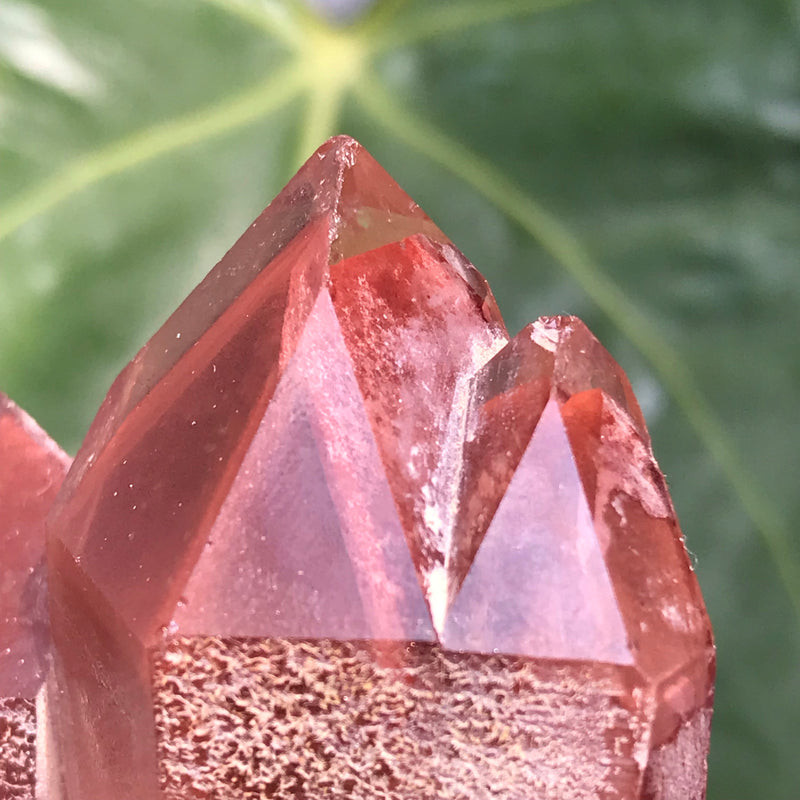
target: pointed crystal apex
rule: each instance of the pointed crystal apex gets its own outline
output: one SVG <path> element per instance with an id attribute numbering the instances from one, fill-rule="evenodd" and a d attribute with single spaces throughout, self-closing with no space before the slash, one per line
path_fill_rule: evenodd
<path id="1" fill-rule="evenodd" d="M 449 243 L 449 239 L 364 148 L 361 144 L 347 136 L 337 136 L 325 143 L 315 155 L 318 159 L 335 158 L 341 169 L 338 193 L 333 208 L 335 214 L 331 248 L 331 263 L 363 253 L 417 234 L 424 234 L 432 240 L 442 243 Z"/>
<path id="2" fill-rule="evenodd" d="M 347 136 L 336 136 L 327 141 L 315 152 L 191 294 L 153 336 L 116 379 L 89 430 L 68 477 L 65 497 L 69 496 L 132 412 L 218 322 L 262 272 L 283 273 L 270 279 L 276 284 L 285 284 L 272 301 L 276 307 L 285 306 L 277 321 L 283 316 L 283 340 L 280 345 L 283 361 L 288 359 L 319 290 L 327 279 L 328 264 L 420 232 L 441 243 L 450 241 L 359 143 Z"/>
<path id="3" fill-rule="evenodd" d="M 582 321 L 576 317 L 564 315 L 540 318 L 529 327 L 531 338 L 554 355 L 553 382 L 561 400 L 565 400 L 577 393 L 591 389 L 601 389 L 626 411 L 640 436 L 649 444 L 649 435 L 644 418 L 629 381 L 623 370 Z"/>

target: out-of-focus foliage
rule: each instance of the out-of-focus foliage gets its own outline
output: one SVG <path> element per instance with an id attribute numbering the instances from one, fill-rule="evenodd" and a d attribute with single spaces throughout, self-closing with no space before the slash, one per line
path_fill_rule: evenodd
<path id="1" fill-rule="evenodd" d="M 800 790 L 800 495 L 798 488 L 800 357 L 800 6 L 787 0 L 529 0 L 381 2 L 348 27 L 328 28 L 300 6 L 257 0 L 0 0 L 0 386 L 34 414 L 66 447 L 75 450 L 111 379 L 317 145 L 332 132 L 349 132 L 364 143 L 488 276 L 513 330 L 541 313 L 576 312 L 590 324 L 631 374 L 652 428 L 656 452 L 668 477 L 717 630 L 719 674 L 709 793 L 711 800 L 796 799 Z"/>

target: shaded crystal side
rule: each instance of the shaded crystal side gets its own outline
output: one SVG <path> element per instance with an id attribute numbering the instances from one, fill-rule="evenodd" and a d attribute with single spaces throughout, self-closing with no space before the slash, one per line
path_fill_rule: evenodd
<path id="1" fill-rule="evenodd" d="M 603 544 L 605 557 L 626 627 L 628 638 L 637 666 L 648 681 L 654 705 L 650 746 L 656 750 L 666 746 L 699 712 L 710 713 L 713 697 L 715 655 L 711 627 L 699 588 L 668 493 L 665 480 L 653 458 L 648 442 L 639 436 L 629 415 L 605 392 L 595 389 L 577 393 L 563 403 L 562 412 L 591 507 L 598 538 Z M 698 744 L 694 751 L 696 760 L 685 765 L 685 774 L 704 775 L 706 750 Z M 667 786 L 680 786 L 681 774 L 674 775 L 674 782 Z M 669 792 L 652 797 L 683 797 Z"/>
<path id="2" fill-rule="evenodd" d="M 283 343 L 284 308 L 295 262 L 315 260 L 327 234 L 323 225 L 289 245 L 273 263 L 274 269 L 261 273 L 173 369 L 126 418 L 111 441 L 53 521 L 53 533 L 81 562 L 82 568 L 139 636 L 150 637 L 169 621 L 172 612 L 256 427 L 279 379 L 279 357 Z"/>
<path id="3" fill-rule="evenodd" d="M 50 571 L 50 607 L 53 632 L 53 671 L 47 685 L 49 723 L 52 727 L 50 789 L 58 800 L 110 798 L 117 800 L 157 800 L 160 796 L 157 780 L 151 682 L 145 648 L 112 607 L 107 598 L 90 580 L 58 541 L 50 541 L 48 548 Z"/>
<path id="4" fill-rule="evenodd" d="M 410 798 L 536 800 L 584 800 L 589 797 L 623 800 L 636 796 L 642 777 L 636 747 L 646 727 L 645 714 L 631 699 L 638 679 L 630 668 L 529 660 L 500 655 L 457 654 L 431 644 L 193 637 L 174 640 L 153 657 L 160 778 L 164 797 L 227 800 L 246 797 L 406 800 Z"/>
<path id="5" fill-rule="evenodd" d="M 704 652 L 713 657 L 710 626 L 700 592 L 669 497 L 664 480 L 647 445 L 637 434 L 628 417 L 610 397 L 596 389 L 576 394 L 564 404 L 562 411 L 578 467 L 589 497 L 598 538 L 603 544 L 606 559 L 639 668 L 652 680 L 658 681 Z M 699 694 L 703 698 L 708 690 L 707 685 Z"/>

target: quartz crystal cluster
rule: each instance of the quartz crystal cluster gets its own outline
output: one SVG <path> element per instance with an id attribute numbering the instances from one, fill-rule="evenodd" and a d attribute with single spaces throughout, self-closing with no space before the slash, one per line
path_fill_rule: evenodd
<path id="1" fill-rule="evenodd" d="M 0 393 L 0 549 L 2 553 L 0 564 L 0 799 L 5 800 L 31 800 L 42 793 L 36 793 L 37 751 L 43 751 L 44 731 L 42 705 L 37 699 L 43 684 L 49 647 L 44 560 L 45 552 L 45 519 L 69 465 L 69 459 L 25 413 Z"/>
<path id="2" fill-rule="evenodd" d="M 710 625 L 662 474 L 655 463 L 642 414 L 623 371 L 580 321 L 571 317 L 545 317 L 510 337 L 484 278 L 357 142 L 340 136 L 325 143 L 118 377 L 99 412 L 51 510 L 48 556 L 52 654 L 46 701 L 49 731 L 46 777 L 49 800 L 345 800 L 702 800 L 715 668 Z"/>

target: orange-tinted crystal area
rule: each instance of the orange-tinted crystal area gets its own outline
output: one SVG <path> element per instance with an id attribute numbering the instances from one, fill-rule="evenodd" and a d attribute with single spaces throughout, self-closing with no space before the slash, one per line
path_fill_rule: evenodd
<path id="1" fill-rule="evenodd" d="M 29 416 L 6 397 L 0 393 L 0 545 L 2 549 L 2 577 L 0 581 L 0 797 L 16 800 L 29 800 L 42 794 L 36 790 L 36 748 L 37 726 L 36 698 L 44 679 L 50 640 L 46 607 L 44 563 L 46 516 L 67 471 L 69 459 Z"/>
<path id="2" fill-rule="evenodd" d="M 486 281 L 360 146 L 341 136 L 323 146 L 119 377 L 91 430 L 52 513 L 49 553 L 54 654 L 49 696 L 52 713 L 54 800 L 219 798 L 539 798 L 655 800 L 703 797 L 714 665 L 710 626 L 663 477 L 654 460 L 642 413 L 622 369 L 578 319 L 545 317 L 509 338 Z"/>

